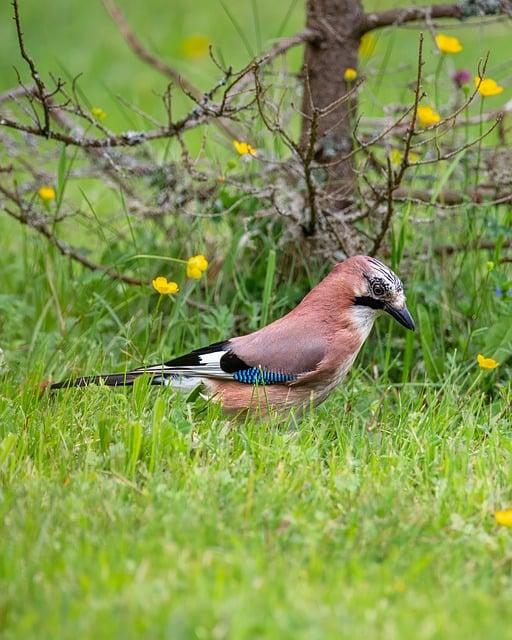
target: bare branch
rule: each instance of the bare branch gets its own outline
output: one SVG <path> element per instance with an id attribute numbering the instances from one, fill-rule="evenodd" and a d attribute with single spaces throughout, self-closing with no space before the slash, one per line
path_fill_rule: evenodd
<path id="1" fill-rule="evenodd" d="M 500 242 L 488 240 L 478 240 L 470 244 L 465 244 L 461 246 L 453 245 L 443 245 L 435 247 L 433 252 L 437 255 L 451 255 L 457 252 L 479 249 L 484 249 L 491 250 L 495 249 L 498 245 L 503 248 L 508 248 L 512 246 L 512 239 L 506 239 Z"/>
<path id="2" fill-rule="evenodd" d="M 123 13 L 114 0 L 102 0 L 104 7 L 118 27 L 123 37 L 134 54 L 144 62 L 163 75 L 172 80 L 175 84 L 184 88 L 189 93 L 194 95 L 198 100 L 202 94 L 201 91 L 186 79 L 175 69 L 152 53 L 142 44 L 129 25 Z"/>
<path id="3" fill-rule="evenodd" d="M 468 149 L 476 145 L 491 133 L 495 129 L 499 126 L 502 120 L 503 116 L 498 116 L 495 122 L 485 131 L 477 137 L 465 144 L 453 150 L 443 154 L 438 150 L 435 158 L 424 160 L 419 160 L 411 164 L 411 166 L 417 166 L 426 165 L 448 160 Z"/>
<path id="4" fill-rule="evenodd" d="M 374 241 L 368 255 L 374 256 L 377 252 L 388 230 L 394 212 L 393 199 L 394 182 L 390 159 L 387 157 L 387 183 L 386 196 L 387 194 L 386 203 L 387 204 L 386 213 L 382 222 L 380 230 Z"/>
<path id="5" fill-rule="evenodd" d="M 203 92 L 167 63 L 149 51 L 141 42 L 131 28 L 121 10 L 117 5 L 114 0 L 102 0 L 104 6 L 107 11 L 118 27 L 123 37 L 134 54 L 144 62 L 163 75 L 170 79 L 184 91 L 189 97 L 193 96 L 197 102 L 202 98 Z M 214 123 L 219 127 L 221 131 L 231 139 L 238 137 L 237 133 L 224 122 L 221 119 Z"/>
<path id="6" fill-rule="evenodd" d="M 38 89 L 34 86 L 26 87 L 22 85 L 14 88 L 6 91 L 0 94 L 0 104 L 6 102 L 13 100 L 17 100 L 18 98 L 34 94 Z"/>
<path id="7" fill-rule="evenodd" d="M 147 131 L 129 131 L 119 134 L 111 134 L 103 138 L 87 137 L 78 137 L 74 135 L 51 130 L 47 132 L 39 126 L 27 125 L 0 114 L 0 125 L 37 136 L 44 137 L 71 145 L 84 148 L 98 148 L 131 147 L 138 146 L 149 141 L 173 137 L 180 133 L 202 125 L 214 117 L 222 117 L 219 109 L 215 112 L 211 108 L 206 111 L 196 108 L 186 116 L 173 124 Z M 236 113 L 235 109 L 230 113 Z"/>
<path id="8" fill-rule="evenodd" d="M 423 5 L 392 9 L 379 12 L 370 12 L 365 15 L 359 28 L 359 36 L 373 29 L 391 26 L 399 26 L 407 23 L 420 21 L 429 23 L 434 19 L 451 18 L 460 20 L 471 17 L 481 17 L 485 15 L 510 15 L 512 9 L 510 0 L 501 0 L 499 6 L 479 3 L 472 7 L 459 3 L 453 4 Z"/>
<path id="9" fill-rule="evenodd" d="M 409 159 L 409 155 L 411 144 L 415 131 L 416 122 L 419 103 L 423 94 L 421 93 L 422 73 L 422 69 L 424 64 L 423 55 L 423 33 L 420 33 L 418 53 L 417 75 L 416 80 L 414 102 L 412 112 L 412 116 L 406 134 L 403 155 L 397 173 L 393 175 L 389 155 L 387 158 L 387 188 L 386 192 L 387 210 L 386 214 L 382 222 L 380 230 L 375 239 L 370 251 L 370 255 L 375 255 L 381 244 L 389 227 L 393 213 L 393 193 L 400 185 L 406 171 L 410 164 Z"/>
<path id="10" fill-rule="evenodd" d="M 128 284 L 140 286 L 149 284 L 148 282 L 132 276 L 119 272 L 111 266 L 106 266 L 95 262 L 86 257 L 73 247 L 59 239 L 53 232 L 45 221 L 30 213 L 30 207 L 15 193 L 0 185 L 0 192 L 18 207 L 18 213 L 6 207 L 5 208 L 6 213 L 22 224 L 26 225 L 44 236 L 63 255 L 79 263 L 86 268 L 93 271 L 100 271 L 112 279 L 124 282 Z"/>
<path id="11" fill-rule="evenodd" d="M 439 5 L 434 5 L 414 6 L 387 10 L 380 12 L 371 12 L 366 14 L 360 28 L 360 35 L 374 29 L 390 26 L 398 26 L 405 23 L 411 22 L 424 21 L 441 18 L 461 18 L 461 10 L 459 4 L 441 4 Z"/>
<path id="12" fill-rule="evenodd" d="M 19 47 L 21 55 L 29 67 L 32 78 L 37 88 L 37 93 L 43 109 L 43 113 L 44 123 L 42 129 L 45 136 L 48 137 L 50 132 L 50 122 L 49 107 L 47 101 L 48 97 L 45 85 L 37 69 L 33 60 L 25 49 L 17 0 L 13 0 L 14 17 Z"/>

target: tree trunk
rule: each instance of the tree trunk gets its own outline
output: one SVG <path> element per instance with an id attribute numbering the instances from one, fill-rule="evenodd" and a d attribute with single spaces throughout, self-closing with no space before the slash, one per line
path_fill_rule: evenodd
<path id="1" fill-rule="evenodd" d="M 301 144 L 304 150 L 308 148 L 312 133 L 311 129 L 315 110 L 318 114 L 314 157 L 317 162 L 330 165 L 348 154 L 352 147 L 352 129 L 355 121 L 357 104 L 356 95 L 342 101 L 338 100 L 354 87 L 354 83 L 344 79 L 344 73 L 347 68 L 357 69 L 360 32 L 365 16 L 360 0 L 308 0 L 306 27 L 320 36 L 306 45 L 303 70 L 304 94 L 302 107 L 303 117 Z M 350 160 L 345 160 L 325 169 L 324 189 L 335 196 L 335 201 L 340 207 L 352 191 L 354 178 Z"/>
<path id="2" fill-rule="evenodd" d="M 302 74 L 304 87 L 302 108 L 303 116 L 301 142 L 302 153 L 311 155 L 311 144 L 313 140 L 312 156 L 316 163 L 326 166 L 320 170 L 315 169 L 313 177 L 318 187 L 315 194 L 316 205 L 315 210 L 309 211 L 310 218 L 306 227 L 309 235 L 314 235 L 318 250 L 325 255 L 352 254 L 362 250 L 362 239 L 355 229 L 344 222 L 342 212 L 350 202 L 355 186 L 355 176 L 351 159 L 346 159 L 352 148 L 352 137 L 357 107 L 357 92 L 343 99 L 354 87 L 354 81 L 345 80 L 344 74 L 347 67 L 357 70 L 359 42 L 365 16 L 360 0 L 307 0 L 307 17 L 306 28 L 319 36 L 306 44 Z M 311 189 L 308 199 L 311 204 Z"/>

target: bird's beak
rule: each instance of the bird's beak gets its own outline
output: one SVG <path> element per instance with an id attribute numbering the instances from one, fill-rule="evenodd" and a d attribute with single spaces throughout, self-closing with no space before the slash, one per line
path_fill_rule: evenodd
<path id="1" fill-rule="evenodd" d="M 400 308 L 395 307 L 390 304 L 385 304 L 384 309 L 391 316 L 404 327 L 410 330 L 415 331 L 415 324 L 413 319 L 410 313 L 405 305 Z"/>

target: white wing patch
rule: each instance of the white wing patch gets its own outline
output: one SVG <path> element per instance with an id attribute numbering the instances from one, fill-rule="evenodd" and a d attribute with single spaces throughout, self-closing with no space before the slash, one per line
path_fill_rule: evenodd
<path id="1" fill-rule="evenodd" d="M 220 364 L 220 360 L 227 351 L 222 350 L 214 352 L 199 355 L 199 364 L 190 366 L 184 365 L 173 367 L 167 366 L 162 364 L 145 367 L 135 370 L 137 372 L 160 373 L 164 376 L 190 376 L 218 378 L 229 380 L 233 380 L 233 375 L 222 370 Z"/>
<path id="2" fill-rule="evenodd" d="M 184 392 L 190 392 L 198 386 L 202 384 L 202 379 L 199 377 L 176 375 L 166 376 L 161 378 L 159 377 L 155 377 L 155 382 L 159 382 L 164 386 L 168 386 L 176 390 Z"/>

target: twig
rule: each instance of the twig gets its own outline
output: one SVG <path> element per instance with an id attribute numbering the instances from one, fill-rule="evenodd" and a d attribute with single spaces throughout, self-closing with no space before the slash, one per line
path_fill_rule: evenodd
<path id="1" fill-rule="evenodd" d="M 423 94 L 421 93 L 422 69 L 424 64 L 423 55 L 423 44 L 424 40 L 423 33 L 420 33 L 419 42 L 417 71 L 414 101 L 411 119 L 406 134 L 403 154 L 398 171 L 394 176 L 393 173 L 389 156 L 387 158 L 387 173 L 388 177 L 387 184 L 387 212 L 382 222 L 380 230 L 375 239 L 370 251 L 370 255 L 375 255 L 379 248 L 385 236 L 390 224 L 393 213 L 393 193 L 400 185 L 407 169 L 410 165 L 409 158 L 409 154 L 412 140 L 415 130 L 419 103 Z"/>
<path id="2" fill-rule="evenodd" d="M 501 115 L 506 115 L 512 112 L 512 100 L 508 100 L 500 109 L 484 112 L 481 119 L 479 115 L 471 116 L 464 120 L 456 120 L 455 116 L 459 114 L 461 110 L 457 110 L 456 114 L 451 114 L 445 118 L 439 124 L 450 122 L 450 127 L 464 127 L 467 125 L 477 125 L 482 121 L 484 122 L 494 120 Z M 359 123 L 360 125 L 372 129 L 384 127 L 388 127 L 402 130 L 402 128 L 392 121 L 391 117 L 371 117 L 361 116 Z M 465 109 L 468 104 L 466 101 L 462 107 Z"/>
<path id="3" fill-rule="evenodd" d="M 386 214 L 382 222 L 380 230 L 377 236 L 374 240 L 373 244 L 368 255 L 374 256 L 377 252 L 383 240 L 388 229 L 394 212 L 393 201 L 393 192 L 394 186 L 393 173 L 389 157 L 387 157 L 387 173 L 388 177 L 387 184 L 387 207 Z"/>
<path id="4" fill-rule="evenodd" d="M 22 85 L 14 88 L 6 91 L 0 94 L 0 104 L 7 101 L 16 100 L 21 97 L 32 95 L 37 91 L 37 87 L 33 86 L 26 87 Z"/>
<path id="5" fill-rule="evenodd" d="M 143 286 L 149 284 L 147 281 L 119 272 L 112 267 L 103 265 L 95 262 L 82 255 L 78 250 L 58 238 L 44 221 L 30 216 L 29 211 L 22 200 L 14 193 L 0 185 L 0 192 L 18 207 L 19 213 L 5 207 L 5 212 L 22 224 L 26 225 L 44 236 L 63 255 L 79 263 L 86 268 L 93 271 L 100 271 L 112 279 L 124 282 L 131 285 Z"/>
<path id="6" fill-rule="evenodd" d="M 208 113 L 199 113 L 199 109 L 195 109 L 185 117 L 171 125 L 147 131 L 128 131 L 117 135 L 111 134 L 103 138 L 85 137 L 79 137 L 57 131 L 50 130 L 46 133 L 40 126 L 27 125 L 4 116 L 0 114 L 0 125 L 37 136 L 43 137 L 70 145 L 85 148 L 98 148 L 131 147 L 137 146 L 152 140 L 175 137 L 178 133 L 200 126 L 212 118 L 222 116 L 219 112 L 212 116 L 211 108 Z"/>
<path id="7" fill-rule="evenodd" d="M 437 154 L 435 158 L 424 160 L 418 160 L 411 164 L 411 166 L 419 166 L 426 165 L 448 160 L 454 157 L 464 151 L 474 146 L 490 134 L 495 128 L 499 126 L 502 120 L 502 116 L 498 116 L 494 124 L 476 138 L 461 146 L 451 151 L 444 154 L 441 154 L 439 149 L 437 149 Z"/>
<path id="8" fill-rule="evenodd" d="M 14 18 L 20 52 L 21 55 L 28 65 L 30 70 L 31 75 L 37 88 L 37 93 L 43 110 L 44 124 L 42 128 L 43 134 L 48 138 L 50 131 L 50 110 L 47 101 L 47 94 L 45 85 L 38 72 L 34 62 L 28 53 L 25 48 L 22 31 L 17 0 L 13 0 Z"/>
<path id="9" fill-rule="evenodd" d="M 308 200 L 310 215 L 309 223 L 306 229 L 306 235 L 312 236 L 314 234 L 318 216 L 316 197 L 316 187 L 311 167 L 314 158 L 315 148 L 318 130 L 318 122 L 319 116 L 317 108 L 313 108 L 311 115 L 311 122 L 309 132 L 308 148 L 305 154 L 300 154 L 303 161 L 304 174 L 308 195 Z"/>
<path id="10" fill-rule="evenodd" d="M 195 96 L 197 99 L 201 97 L 202 92 L 185 78 L 181 74 L 168 64 L 148 50 L 141 42 L 132 30 L 127 21 L 122 11 L 113 0 L 102 0 L 103 5 L 119 29 L 126 42 L 135 55 L 147 64 L 163 75 L 169 78 L 176 84 L 184 88 L 189 93 Z"/>
<path id="11" fill-rule="evenodd" d="M 489 201 L 482 202 L 481 200 L 490 189 L 483 186 L 480 186 L 468 193 L 464 193 L 451 189 L 445 189 L 437 194 L 434 201 L 437 206 L 441 205 L 447 208 L 456 208 L 469 202 L 477 203 L 484 206 L 490 206 L 500 204 L 505 204 L 512 201 L 512 194 L 507 194 Z M 393 199 L 397 201 L 411 201 L 420 204 L 433 204 L 434 191 L 402 187 L 395 190 L 393 194 Z M 497 187 L 494 187 L 495 192 Z"/>
<path id="12" fill-rule="evenodd" d="M 437 255 L 451 255 L 457 252 L 465 251 L 473 249 L 492 250 L 498 246 L 507 248 L 512 247 L 512 239 L 506 239 L 501 242 L 488 240 L 483 240 L 461 246 L 455 245 L 442 245 L 434 248 L 434 253 Z"/>
<path id="13" fill-rule="evenodd" d="M 423 33 L 420 33 L 419 39 L 418 60 L 414 102 L 412 116 L 409 126 L 406 133 L 404 149 L 402 160 L 394 181 L 394 186 L 395 190 L 399 186 L 406 171 L 409 165 L 409 154 L 413 136 L 415 132 L 418 108 L 421 99 L 423 95 L 421 91 L 422 69 L 424 64 L 423 55 L 423 46 L 424 38 Z"/>
<path id="14" fill-rule="evenodd" d="M 173 81 L 176 85 L 180 86 L 187 95 L 194 97 L 196 101 L 201 99 L 203 92 L 199 89 L 167 63 L 149 51 L 141 42 L 132 30 L 120 8 L 117 5 L 114 0 L 102 0 L 104 7 L 118 27 L 123 37 L 134 54 L 147 64 L 160 73 Z M 214 122 L 225 135 L 231 139 L 238 138 L 237 133 L 222 120 L 219 120 Z"/>

